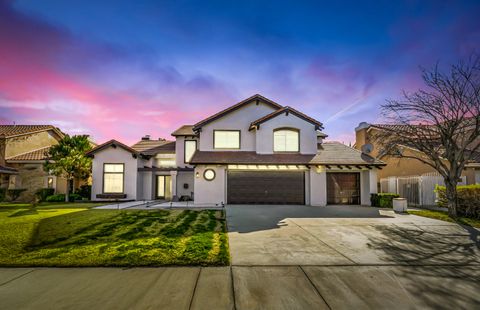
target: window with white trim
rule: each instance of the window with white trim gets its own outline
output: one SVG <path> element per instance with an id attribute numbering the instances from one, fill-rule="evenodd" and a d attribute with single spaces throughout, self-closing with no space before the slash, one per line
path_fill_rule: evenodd
<path id="1" fill-rule="evenodd" d="M 104 164 L 103 185 L 103 193 L 124 193 L 124 164 Z"/>
<path id="2" fill-rule="evenodd" d="M 280 129 L 274 131 L 274 152 L 299 152 L 299 131 L 292 129 Z"/>
<path id="3" fill-rule="evenodd" d="M 238 130 L 214 130 L 213 135 L 214 133 L 214 148 L 217 149 L 240 149 L 240 131 Z"/>

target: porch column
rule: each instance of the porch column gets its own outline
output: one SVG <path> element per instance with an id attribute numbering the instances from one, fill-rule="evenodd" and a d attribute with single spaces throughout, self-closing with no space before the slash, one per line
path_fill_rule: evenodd
<path id="1" fill-rule="evenodd" d="M 316 167 L 311 167 L 309 173 L 310 171 L 310 205 L 315 206 L 327 206 L 327 183 L 326 172 L 325 167 L 321 166 Z"/>
<path id="2" fill-rule="evenodd" d="M 177 196 L 177 171 L 170 171 L 171 178 L 172 184 L 172 199 L 175 196 Z"/>

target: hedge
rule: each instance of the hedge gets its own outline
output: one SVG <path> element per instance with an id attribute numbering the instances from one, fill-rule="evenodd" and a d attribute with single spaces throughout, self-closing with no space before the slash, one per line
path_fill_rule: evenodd
<path id="1" fill-rule="evenodd" d="M 2 202 L 6 200 L 6 196 L 7 190 L 6 188 L 0 188 L 0 202 Z"/>
<path id="2" fill-rule="evenodd" d="M 399 196 L 398 194 L 392 193 L 381 193 L 375 194 L 377 193 L 372 193 L 371 196 L 371 206 L 383 208 L 392 208 L 393 206 L 393 198 L 398 198 Z"/>
<path id="3" fill-rule="evenodd" d="M 467 185 L 457 186 L 457 194 L 458 200 L 457 211 L 457 215 L 471 218 L 480 219 L 480 183 L 475 185 Z M 448 207 L 446 195 L 446 190 L 445 186 L 438 186 L 437 184 L 435 191 L 438 196 L 438 200 L 437 204 L 441 207 Z"/>
<path id="4" fill-rule="evenodd" d="M 47 197 L 46 200 L 48 202 L 65 202 L 65 194 L 55 194 L 57 195 L 52 195 Z M 79 195 L 75 193 L 71 193 L 73 194 L 69 194 L 69 202 L 73 202 L 77 200 L 82 200 L 82 197 Z"/>
<path id="5" fill-rule="evenodd" d="M 42 202 L 46 201 L 47 197 L 53 195 L 55 190 L 52 188 L 41 188 L 35 192 L 35 194 L 39 201 Z"/>

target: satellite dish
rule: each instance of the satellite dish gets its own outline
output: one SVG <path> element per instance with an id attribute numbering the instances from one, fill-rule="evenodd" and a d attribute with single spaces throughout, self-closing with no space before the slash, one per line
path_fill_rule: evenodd
<path id="1" fill-rule="evenodd" d="M 374 148 L 372 144 L 368 143 L 363 145 L 362 144 L 361 151 L 366 154 L 370 154 L 373 150 Z"/>

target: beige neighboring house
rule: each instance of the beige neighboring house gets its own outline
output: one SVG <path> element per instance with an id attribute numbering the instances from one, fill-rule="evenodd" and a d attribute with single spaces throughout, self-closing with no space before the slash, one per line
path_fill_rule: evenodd
<path id="1" fill-rule="evenodd" d="M 43 165 L 47 157 L 47 153 L 50 147 L 57 144 L 64 136 L 61 130 L 51 125 L 0 125 L 0 188 L 15 189 L 26 189 L 16 201 L 31 201 L 36 191 L 42 188 L 54 188 L 56 193 L 65 193 L 67 184 L 66 180 L 62 178 L 58 178 L 44 171 Z"/>
<path id="2" fill-rule="evenodd" d="M 373 139 L 376 133 L 387 127 L 391 129 L 401 125 L 373 124 L 362 122 L 355 128 L 356 134 L 356 141 L 354 147 L 367 153 L 372 156 L 381 160 L 388 165 L 378 172 L 378 180 L 391 177 L 416 176 L 436 172 L 433 168 L 415 159 L 409 158 L 403 158 L 396 156 L 385 156 L 382 152 L 382 145 Z M 475 153 L 468 164 L 467 164 L 463 174 L 466 178 L 466 184 L 480 184 L 480 153 Z M 401 151 L 406 155 L 417 156 L 421 156 L 422 152 L 409 147 L 400 147 Z"/>

